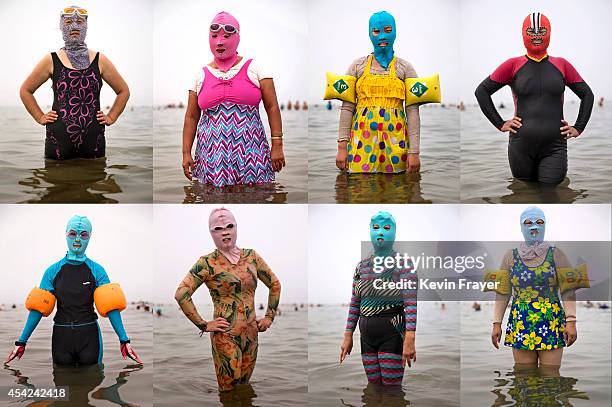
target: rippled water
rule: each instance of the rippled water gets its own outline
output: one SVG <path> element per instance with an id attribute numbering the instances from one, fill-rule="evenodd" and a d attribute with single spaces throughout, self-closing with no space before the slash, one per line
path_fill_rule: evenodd
<path id="1" fill-rule="evenodd" d="M 69 386 L 70 401 L 51 404 L 60 406 L 107 406 L 111 405 L 152 406 L 153 402 L 153 322 L 151 313 L 136 310 L 131 306 L 121 313 L 125 328 L 133 346 L 144 364 L 142 367 L 122 358 L 119 348 L 119 341 L 107 318 L 99 318 L 104 345 L 103 368 L 97 366 L 53 368 L 51 354 L 52 315 L 41 321 L 28 342 L 25 353 L 21 360 L 14 360 L 9 367 L 4 366 L 0 373 L 0 387 L 7 386 L 18 388 L 48 388 L 54 386 Z M 2 304 L 0 314 L 0 343 L 3 347 L 2 354 L 3 359 L 14 346 L 14 342 L 20 334 L 27 317 L 27 312 L 22 304 L 15 309 L 10 309 L 6 304 Z M 17 401 L 0 405 L 31 406 L 44 405 L 30 400 L 21 402 Z"/>
<path id="2" fill-rule="evenodd" d="M 86 160 L 82 159 L 58 161 L 44 159 L 45 128 L 34 121 L 23 107 L 0 107 L 0 126 L 2 133 L 0 140 L 0 202 L 9 203 L 42 202 L 47 203 L 146 203 L 152 201 L 152 108 L 136 107 L 132 110 L 128 107 L 116 123 L 106 129 L 106 158 Z"/>
<path id="3" fill-rule="evenodd" d="M 459 339 L 459 303 L 447 302 L 445 311 L 441 309 L 441 304 L 430 302 L 419 302 L 416 341 L 417 362 L 410 368 L 406 367 L 404 379 L 401 389 L 381 389 L 368 384 L 361 360 L 358 328 L 354 335 L 353 353 L 339 366 L 340 346 L 342 342 L 348 310 L 348 306 L 328 305 L 309 309 L 308 355 L 309 367 L 309 406 L 342 406 L 395 407 L 412 405 L 441 407 L 459 405 L 459 366 L 460 360 Z"/>
<path id="4" fill-rule="evenodd" d="M 420 109 L 421 127 L 421 172 L 417 174 L 348 174 L 337 169 L 335 163 L 337 148 L 339 109 L 327 110 L 322 107 L 311 108 L 308 121 L 309 133 L 309 189 L 308 198 L 311 203 L 440 203 L 458 202 L 459 196 L 459 114 L 456 109 L 448 109 L 435 106 L 425 106 Z"/>
<path id="5" fill-rule="evenodd" d="M 308 379 L 307 374 L 308 353 L 307 343 L 307 320 L 308 314 L 305 309 L 295 312 L 292 307 L 281 307 L 283 314 L 277 316 L 269 331 L 259 334 L 259 345 L 256 365 L 250 385 L 238 386 L 235 390 L 219 395 L 208 333 L 200 338 L 197 328 L 186 318 L 177 305 L 163 306 L 163 317 L 155 319 L 155 365 L 154 394 L 156 406 L 179 406 L 186 405 L 247 407 L 252 406 L 266 406 L 285 407 L 302 406 L 307 404 Z M 212 314 L 212 306 L 198 305 L 199 312 L 206 319 L 210 319 Z"/>
<path id="6" fill-rule="evenodd" d="M 482 311 L 476 313 L 471 307 L 471 303 L 463 302 L 462 307 L 461 340 L 461 404 L 468 406 L 536 406 L 541 407 L 564 406 L 609 406 L 611 401 L 611 365 L 610 358 L 611 352 L 610 309 L 604 310 L 594 308 L 586 309 L 578 302 L 577 313 L 577 324 L 578 340 L 570 347 L 565 349 L 559 376 L 538 374 L 532 371 L 514 372 L 511 348 L 501 345 L 499 351 L 493 347 L 490 339 L 493 302 L 482 303 Z"/>
<path id="7" fill-rule="evenodd" d="M 556 188 L 542 190 L 533 184 L 513 179 L 511 174 L 507 156 L 507 135 L 499 132 L 490 124 L 477 106 L 468 106 L 461 116 L 461 201 L 472 203 L 570 203 L 574 202 L 591 203 L 607 203 L 612 201 L 612 143 L 609 130 L 612 125 L 612 110 L 609 106 L 602 108 L 595 105 L 586 131 L 578 138 L 568 141 L 568 173 L 566 179 Z M 579 103 L 567 103 L 565 107 L 565 114 L 570 124 L 574 122 L 579 107 Z M 507 108 L 499 111 L 503 118 L 509 118 L 512 114 L 512 110 Z"/>
<path id="8" fill-rule="evenodd" d="M 285 166 L 280 173 L 276 173 L 276 179 L 274 183 L 262 186 L 237 186 L 222 188 L 215 188 L 186 180 L 182 170 L 182 132 L 185 110 L 181 109 L 164 109 L 154 111 L 154 132 L 155 136 L 154 149 L 154 202 L 175 203 L 307 203 L 307 196 L 308 174 L 307 175 L 308 157 L 307 112 L 299 111 L 285 111 L 281 112 L 283 122 Z M 269 138 L 269 132 L 265 110 L 260 108 L 263 123 Z M 194 150 L 197 139 L 194 143 Z"/>

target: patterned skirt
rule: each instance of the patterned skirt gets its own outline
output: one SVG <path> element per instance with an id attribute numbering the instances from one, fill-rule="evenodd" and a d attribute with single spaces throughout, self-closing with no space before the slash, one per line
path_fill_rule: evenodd
<path id="1" fill-rule="evenodd" d="M 350 134 L 351 138 L 348 147 L 349 173 L 396 173 L 406 171 L 407 152 L 408 146 L 405 114 L 403 109 L 370 107 L 358 108 L 354 115 Z"/>
<path id="2" fill-rule="evenodd" d="M 257 106 L 244 105 L 229 103 L 222 103 L 202 112 L 197 128 L 197 142 L 193 175 L 199 182 L 219 187 L 228 185 L 247 184 L 260 184 L 274 181 L 274 174 L 271 163 L 270 150 Z"/>

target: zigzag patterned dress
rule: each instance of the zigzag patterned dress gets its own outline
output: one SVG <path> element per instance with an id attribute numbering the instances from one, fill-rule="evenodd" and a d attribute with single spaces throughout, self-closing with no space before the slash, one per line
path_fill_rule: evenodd
<path id="1" fill-rule="evenodd" d="M 269 146 L 259 112 L 259 104 L 261 100 L 261 90 L 248 78 L 247 71 L 252 60 L 248 60 L 234 77 L 227 79 L 217 78 L 204 66 L 204 80 L 198 96 L 198 103 L 202 111 L 201 117 L 197 127 L 197 142 L 193 175 L 199 182 L 219 187 L 231 185 L 268 183 L 274 181 L 274 174 L 271 163 Z"/>

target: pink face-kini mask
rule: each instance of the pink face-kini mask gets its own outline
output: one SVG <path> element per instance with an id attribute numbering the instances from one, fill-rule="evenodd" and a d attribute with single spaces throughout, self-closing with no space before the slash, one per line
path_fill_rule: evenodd
<path id="1" fill-rule="evenodd" d="M 237 264 L 240 258 L 240 249 L 236 246 L 237 234 L 237 226 L 236 221 L 233 215 L 228 209 L 222 208 L 217 208 L 212 211 L 209 218 L 209 229 L 215 245 L 218 250 L 233 264 Z"/>
<path id="2" fill-rule="evenodd" d="M 238 21 L 230 14 L 226 12 L 219 12 L 213 19 L 209 28 L 209 42 L 211 51 L 213 54 L 215 63 L 220 71 L 227 72 L 236 62 L 238 57 L 237 50 L 240 40 L 240 27 Z M 235 28 L 233 33 L 228 33 L 226 29 L 225 25 L 232 26 L 227 29 L 232 32 L 231 27 Z M 214 27 L 220 30 L 214 31 L 210 28 Z M 226 37 L 227 34 L 230 36 Z M 214 26 L 219 25 L 219 27 Z"/>

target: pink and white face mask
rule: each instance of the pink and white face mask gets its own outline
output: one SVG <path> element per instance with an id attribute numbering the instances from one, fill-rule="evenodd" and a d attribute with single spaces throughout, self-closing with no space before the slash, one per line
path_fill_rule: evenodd
<path id="1" fill-rule="evenodd" d="M 236 245 L 237 237 L 237 226 L 236 221 L 232 213 L 228 210 L 224 208 L 220 208 L 212 210 L 209 220 L 209 229 L 214 243 L 218 250 L 222 252 L 230 261 L 234 261 L 233 256 L 234 258 L 236 252 L 239 252 Z"/>
<path id="2" fill-rule="evenodd" d="M 227 12 L 219 12 L 213 19 L 209 28 L 209 41 L 210 49 L 213 54 L 214 60 L 219 70 L 226 72 L 236 63 L 238 57 L 237 50 L 240 40 L 240 27 L 237 19 Z"/>

